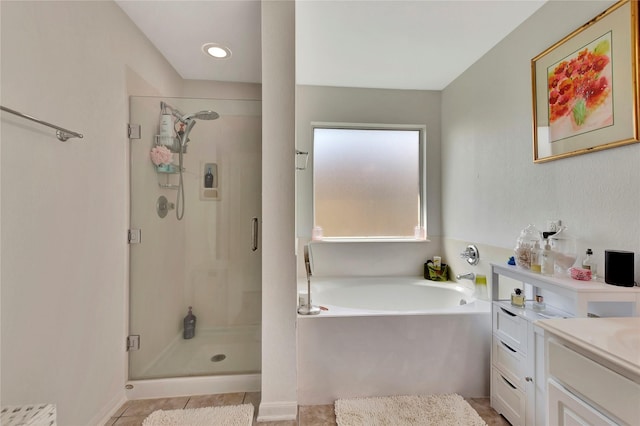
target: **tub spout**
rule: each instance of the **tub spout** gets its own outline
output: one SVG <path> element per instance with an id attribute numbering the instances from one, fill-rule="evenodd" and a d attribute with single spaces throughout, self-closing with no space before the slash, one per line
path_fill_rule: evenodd
<path id="1" fill-rule="evenodd" d="M 311 298 L 311 285 L 310 280 L 312 275 L 309 249 L 308 245 L 304 247 L 304 259 L 306 271 L 307 281 L 307 304 L 299 307 L 297 312 L 302 315 L 316 315 L 320 313 L 320 308 L 312 305 Z"/>
<path id="2" fill-rule="evenodd" d="M 456 279 L 459 280 L 464 279 L 468 279 L 472 281 L 473 282 L 475 282 L 475 274 L 473 273 L 468 273 L 464 274 L 460 274 L 456 275 Z"/>

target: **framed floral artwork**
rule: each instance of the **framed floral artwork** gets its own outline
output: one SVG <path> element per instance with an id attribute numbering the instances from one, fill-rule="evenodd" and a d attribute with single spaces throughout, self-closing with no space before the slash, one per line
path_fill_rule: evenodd
<path id="1" fill-rule="evenodd" d="M 601 150 L 638 142 L 638 103 L 639 99 L 638 68 L 638 1 L 622 0 L 532 59 L 533 125 L 533 140 L 534 162 L 538 163 Z"/>

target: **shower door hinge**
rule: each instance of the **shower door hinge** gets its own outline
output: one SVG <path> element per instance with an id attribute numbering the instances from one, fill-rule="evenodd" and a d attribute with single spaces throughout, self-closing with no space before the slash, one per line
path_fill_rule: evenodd
<path id="1" fill-rule="evenodd" d="M 139 229 L 129 229 L 128 232 L 128 243 L 131 244 L 137 244 L 141 243 L 141 230 Z"/>
<path id="2" fill-rule="evenodd" d="M 131 335 L 127 336 L 126 346 L 126 350 L 129 351 L 135 351 L 140 349 L 140 335 Z"/>
<path id="3" fill-rule="evenodd" d="M 127 126 L 127 130 L 128 138 L 133 139 L 141 139 L 141 126 L 138 124 L 128 124 Z"/>

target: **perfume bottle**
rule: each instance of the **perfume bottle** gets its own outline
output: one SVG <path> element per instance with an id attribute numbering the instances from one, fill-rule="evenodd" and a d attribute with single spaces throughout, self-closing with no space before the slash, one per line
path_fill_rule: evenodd
<path id="1" fill-rule="evenodd" d="M 552 276 L 554 273 L 554 254 L 547 239 L 545 241 L 545 245 L 540 255 L 541 259 L 541 272 L 543 275 Z"/>
<path id="2" fill-rule="evenodd" d="M 535 300 L 533 303 L 533 309 L 538 312 L 543 311 L 546 309 L 546 305 L 544 302 L 543 296 L 537 295 L 535 296 Z"/>
<path id="3" fill-rule="evenodd" d="M 582 262 L 582 267 L 583 269 L 587 269 L 591 271 L 591 274 L 592 280 L 596 280 L 596 275 L 597 265 L 593 259 L 592 257 L 593 253 L 593 252 L 590 248 L 586 250 L 586 255 Z"/>
<path id="4" fill-rule="evenodd" d="M 515 292 L 511 294 L 511 304 L 514 306 L 520 307 L 524 307 L 525 305 L 525 298 L 523 293 L 522 295 L 522 290 L 519 288 L 515 288 L 514 291 Z"/>
<path id="5" fill-rule="evenodd" d="M 542 253 L 542 249 L 541 249 L 538 241 L 535 241 L 534 246 L 531 250 L 530 257 L 531 264 L 530 267 L 531 272 L 540 274 L 541 272 Z"/>

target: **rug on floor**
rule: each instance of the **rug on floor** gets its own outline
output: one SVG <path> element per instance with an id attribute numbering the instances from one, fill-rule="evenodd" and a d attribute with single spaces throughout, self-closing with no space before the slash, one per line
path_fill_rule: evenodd
<path id="1" fill-rule="evenodd" d="M 374 426 L 391 425 L 395 426 L 418 425 L 449 426 L 453 425 L 488 426 L 474 409 L 459 394 L 440 394 L 442 395 L 376 397 L 368 398 L 340 399 L 335 402 L 335 411 L 338 426 Z"/>
<path id="2" fill-rule="evenodd" d="M 254 408 L 252 404 L 242 404 L 244 405 L 220 406 L 191 409 L 165 410 L 159 410 L 155 411 L 145 418 L 142 424 L 144 426 L 209 426 L 213 425 L 220 426 L 252 426 Z"/>

